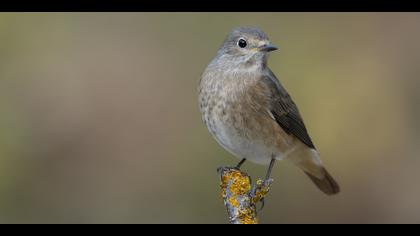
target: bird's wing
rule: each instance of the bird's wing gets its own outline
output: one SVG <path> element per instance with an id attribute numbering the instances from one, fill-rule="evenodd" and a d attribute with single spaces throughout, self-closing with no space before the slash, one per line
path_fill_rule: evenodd
<path id="1" fill-rule="evenodd" d="M 315 149 L 315 147 L 309 135 L 296 105 L 290 96 L 275 76 L 270 70 L 269 74 L 264 76 L 260 81 L 260 82 L 265 84 L 267 89 L 270 91 L 269 96 L 269 102 L 270 110 L 275 120 L 283 129 L 287 133 L 296 137 L 305 144 L 309 147 Z"/>

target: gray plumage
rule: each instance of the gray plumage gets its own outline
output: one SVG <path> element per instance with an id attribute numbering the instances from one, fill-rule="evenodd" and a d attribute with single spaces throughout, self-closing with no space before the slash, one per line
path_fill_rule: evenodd
<path id="1" fill-rule="evenodd" d="M 297 107 L 288 93 L 267 65 L 268 53 L 276 49 L 270 42 L 266 34 L 262 31 L 256 28 L 241 27 L 233 30 L 226 38 L 215 57 L 208 66 L 202 76 L 200 84 L 199 102 L 203 120 L 210 132 L 220 145 L 237 157 L 256 163 L 266 165 L 270 163 L 272 159 L 280 160 L 287 159 L 291 161 L 301 168 L 321 190 L 328 194 L 334 194 L 339 191 L 339 187 L 325 169 L 310 137 Z"/>

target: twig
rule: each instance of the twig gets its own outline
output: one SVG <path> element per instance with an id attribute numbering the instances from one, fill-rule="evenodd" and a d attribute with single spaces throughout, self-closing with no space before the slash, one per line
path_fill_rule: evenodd
<path id="1" fill-rule="evenodd" d="M 242 172 L 235 168 L 226 167 L 222 167 L 218 169 L 220 176 L 220 186 L 224 203 L 227 209 L 230 223 L 235 224 L 257 224 L 258 220 L 257 215 L 258 211 L 256 206 L 258 202 L 263 202 L 264 198 L 268 193 L 273 180 L 271 179 L 266 181 L 258 180 L 256 184 L 252 186 L 252 181 L 248 173 Z"/>

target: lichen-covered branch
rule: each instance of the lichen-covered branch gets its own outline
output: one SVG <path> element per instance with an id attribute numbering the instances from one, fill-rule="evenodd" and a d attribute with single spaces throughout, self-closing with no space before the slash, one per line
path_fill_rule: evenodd
<path id="1" fill-rule="evenodd" d="M 220 186 L 222 193 L 222 197 L 228 213 L 230 223 L 235 224 L 258 224 L 257 211 L 257 203 L 263 201 L 264 197 L 268 194 L 272 181 L 272 179 L 266 181 L 258 180 L 254 186 L 250 177 L 250 175 L 235 168 L 223 167 L 218 169 L 220 176 Z"/>

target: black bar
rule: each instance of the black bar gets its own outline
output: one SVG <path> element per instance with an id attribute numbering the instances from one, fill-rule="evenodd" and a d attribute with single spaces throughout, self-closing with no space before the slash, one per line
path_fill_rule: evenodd
<path id="1" fill-rule="evenodd" d="M 0 11 L 48 12 L 89 12 L 93 11 L 118 12 L 174 12 L 236 12 L 240 11 L 253 12 L 346 12 L 350 11 L 365 12 L 390 12 L 409 11 L 411 12 L 420 10 L 419 4 L 414 0 L 410 1 L 406 0 L 395 1 L 385 0 L 305 0 L 233 0 L 227 0 L 223 1 L 219 0 L 211 0 L 207 1 L 199 0 L 119 0 L 87 0 L 83 1 L 57 0 L 5 0 L 0 5 Z"/>

